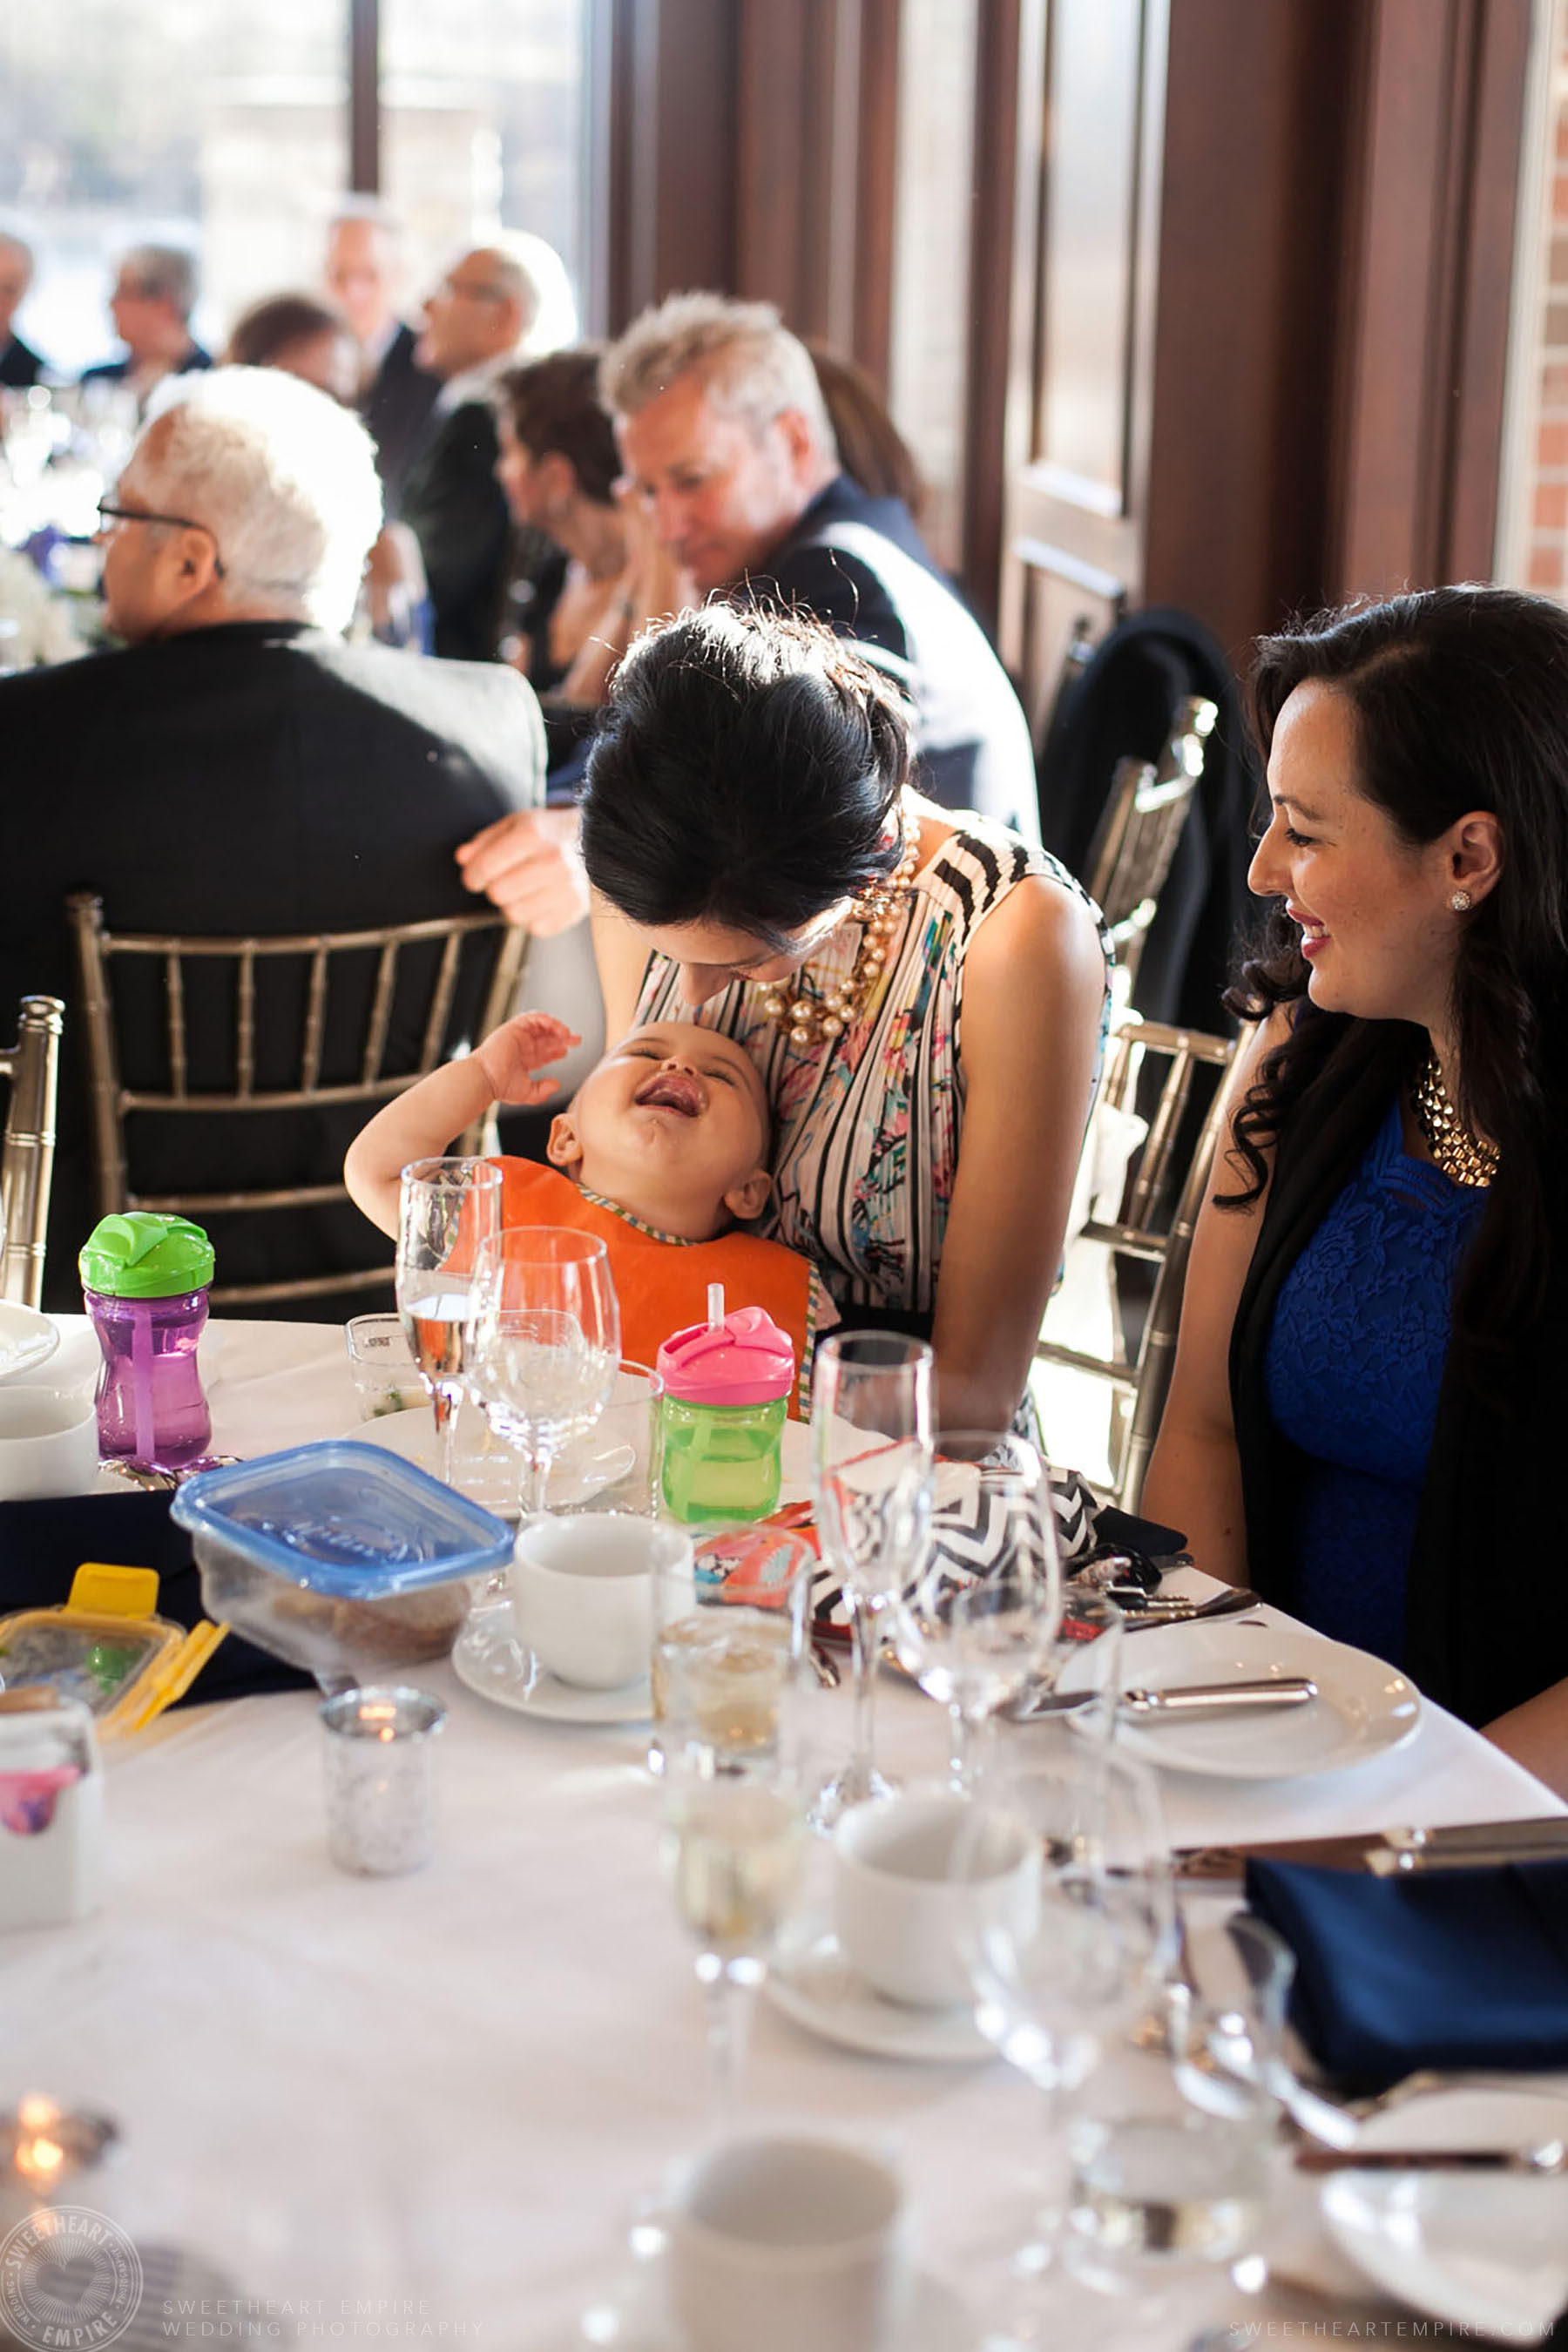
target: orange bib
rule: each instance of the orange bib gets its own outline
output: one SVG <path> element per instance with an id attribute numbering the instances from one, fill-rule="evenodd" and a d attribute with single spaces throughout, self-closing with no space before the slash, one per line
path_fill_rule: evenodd
<path id="1" fill-rule="evenodd" d="M 706 1320 L 708 1285 L 723 1283 L 727 1309 L 760 1306 L 794 1342 L 798 1379 L 791 1410 L 797 1414 L 818 1318 L 817 1277 L 809 1260 L 783 1244 L 737 1230 L 704 1242 L 683 1242 L 644 1228 L 552 1167 L 508 1155 L 496 1161 L 503 1176 L 502 1225 L 555 1225 L 584 1231 L 605 1241 L 620 1307 L 623 1354 L 652 1368 L 661 1344 L 678 1331 Z"/>

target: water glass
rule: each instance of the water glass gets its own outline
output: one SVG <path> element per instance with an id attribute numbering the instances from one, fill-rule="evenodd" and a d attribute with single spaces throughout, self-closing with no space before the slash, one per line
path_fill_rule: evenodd
<path id="1" fill-rule="evenodd" d="M 1009 1432 L 939 1432 L 935 1441 L 937 1465 L 929 1549 L 888 1610 L 888 1634 L 900 1665 L 949 1710 L 952 1726 L 951 1781 L 959 1793 L 971 1793 L 980 1772 L 980 1740 L 996 1713 L 1037 1682 L 1051 1654 L 1062 1609 L 1055 1522 L 1045 1466 L 1034 1447 Z"/>
<path id="2" fill-rule="evenodd" d="M 854 1678 L 854 1741 L 849 1762 L 822 1789 L 814 1813 L 814 1827 L 828 1832 L 849 1806 L 889 1795 L 892 1785 L 876 1769 L 872 1713 L 873 1614 L 921 1573 L 929 1538 L 933 1490 L 933 1352 L 927 1344 L 884 1332 L 832 1334 L 816 1349 L 812 1383 L 812 1470 L 818 1533 L 824 1559 L 839 1574 L 852 1629 Z"/>
<path id="3" fill-rule="evenodd" d="M 551 1466 L 565 1446 L 595 1427 L 614 1393 L 620 1368 L 619 1312 L 604 1241 L 569 1228 L 512 1227 L 486 1238 L 475 1255 L 472 1383 L 481 1408 L 501 1438 L 518 1447 L 523 1460 L 520 1515 L 543 1511 Z"/>
<path id="4" fill-rule="evenodd" d="M 398 1309 L 412 1354 L 432 1399 L 437 1444 L 437 1475 L 452 1485 L 456 1416 L 464 1394 L 471 1343 L 475 1272 L 480 1248 L 500 1230 L 502 1175 L 494 1162 L 466 1156 L 413 1161 L 402 1171 L 395 1279 Z"/>

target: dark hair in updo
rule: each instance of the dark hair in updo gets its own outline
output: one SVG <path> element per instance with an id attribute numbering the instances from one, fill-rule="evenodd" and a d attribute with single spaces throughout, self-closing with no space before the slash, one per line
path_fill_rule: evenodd
<path id="1" fill-rule="evenodd" d="M 1282 707 L 1298 686 L 1314 680 L 1343 696 L 1352 710 L 1358 755 L 1354 785 L 1412 845 L 1431 843 L 1469 811 L 1490 811 L 1501 825 L 1504 862 L 1496 887 L 1460 923 L 1451 1003 L 1459 1048 L 1460 1111 L 1469 1128 L 1497 1142 L 1501 1159 L 1482 1229 L 1468 1255 L 1455 1308 L 1458 1333 L 1494 1349 L 1518 1337 L 1541 1313 L 1551 1253 L 1548 1194 L 1561 1184 L 1568 1108 L 1568 613 L 1548 600 L 1494 586 L 1447 586 L 1321 614 L 1297 629 L 1258 641 L 1252 688 L 1256 731 L 1266 760 Z M 1242 962 L 1226 1005 L 1241 1018 L 1263 1019 L 1281 1004 L 1294 1008 L 1290 1034 L 1266 1059 L 1235 1120 L 1238 1157 L 1247 1170 L 1241 1191 L 1215 1196 L 1226 1206 L 1258 1199 L 1268 1179 L 1267 1151 L 1309 1085 L 1331 1064 L 1348 1077 L 1387 1025 L 1322 1012 L 1310 1003 L 1299 931 L 1277 899 Z M 1410 1027 L 1408 1061 L 1412 1074 L 1428 1051 L 1425 1033 Z"/>
<path id="2" fill-rule="evenodd" d="M 749 934 L 776 952 L 786 951 L 793 932 L 894 869 L 902 849 L 898 801 L 910 772 L 910 732 L 902 701 L 870 665 L 817 624 L 762 610 L 739 612 L 719 603 L 642 636 L 622 662 L 590 761 L 582 804 L 582 845 L 590 881 L 625 917 L 649 929 L 705 920 Z"/>

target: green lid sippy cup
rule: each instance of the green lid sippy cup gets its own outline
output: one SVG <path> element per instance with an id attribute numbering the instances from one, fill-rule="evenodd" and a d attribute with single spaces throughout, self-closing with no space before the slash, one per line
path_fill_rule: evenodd
<path id="1" fill-rule="evenodd" d="M 709 1286 L 709 1320 L 675 1333 L 658 1350 L 658 1370 L 663 1380 L 663 1490 L 665 1504 L 677 1519 L 689 1524 L 720 1524 L 760 1518 L 776 1507 L 780 1489 L 782 1434 L 796 1371 L 792 1343 L 762 1308 L 752 1307 L 726 1314 L 722 1285 Z"/>

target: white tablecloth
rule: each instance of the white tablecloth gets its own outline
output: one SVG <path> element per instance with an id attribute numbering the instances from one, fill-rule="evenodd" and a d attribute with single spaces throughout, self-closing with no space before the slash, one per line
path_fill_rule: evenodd
<path id="1" fill-rule="evenodd" d="M 468 1694 L 446 1666 L 418 1672 L 451 1707 L 438 1758 L 443 1830 L 437 1859 L 416 1877 L 372 1883 L 338 1875 L 325 1859 L 315 1702 L 304 1693 L 176 1713 L 108 1751 L 109 1895 L 102 1913 L 78 1927 L 0 1939 L 0 2037 L 8 2095 L 29 2088 L 114 2114 L 125 2127 L 127 2163 L 89 2195 L 143 2237 L 195 2243 L 252 2293 L 295 2305 L 325 2341 L 395 2338 L 552 2346 L 598 2278 L 615 2272 L 631 2210 L 705 2127 L 700 1997 L 658 1867 L 657 1797 L 642 1769 L 647 1734 L 524 1722 Z M 858 2056 L 818 2042 L 763 2006 L 747 2088 L 753 2116 L 858 2132 L 896 2148 L 916 2200 L 923 2259 L 963 2286 L 965 2253 L 1039 2130 L 1035 2094 L 1005 2066 L 930 2067 Z M 1542 1786 L 1442 1711 L 1431 1706 L 1406 1748 L 1321 1781 L 1246 1787 L 1168 1778 L 1171 1834 L 1180 1843 L 1562 1811 Z M 357 1407 L 338 1328 L 231 1324 L 217 1329 L 210 1364 L 216 1444 L 247 1454 L 350 1428 Z M 884 1757 L 906 1777 L 942 1769 L 946 1720 L 918 1696 L 884 1685 L 877 1698 Z M 87 1333 L 67 1320 L 66 1344 L 38 1380 L 88 1377 Z M 1009 1732 L 1038 1752 L 1068 1735 L 1056 1725 Z"/>

